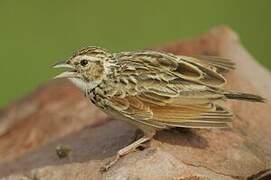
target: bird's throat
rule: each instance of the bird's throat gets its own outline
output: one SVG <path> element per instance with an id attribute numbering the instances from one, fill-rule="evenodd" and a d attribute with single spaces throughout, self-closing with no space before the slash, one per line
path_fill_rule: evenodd
<path id="1" fill-rule="evenodd" d="M 97 80 L 89 82 L 84 82 L 86 81 L 76 78 L 69 78 L 72 82 L 74 84 L 83 91 L 86 92 L 88 89 L 88 91 L 93 89 L 98 86 L 101 82 L 101 80 Z"/>

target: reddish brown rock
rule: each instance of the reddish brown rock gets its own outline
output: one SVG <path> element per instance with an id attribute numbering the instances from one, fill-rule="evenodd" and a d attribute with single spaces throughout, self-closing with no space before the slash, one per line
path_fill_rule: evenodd
<path id="1" fill-rule="evenodd" d="M 267 169 L 271 168 L 271 104 L 271 76 L 269 72 L 258 64 L 246 51 L 241 45 L 236 34 L 226 27 L 220 27 L 214 29 L 198 38 L 183 42 L 183 41 L 156 48 L 177 54 L 203 54 L 221 56 L 233 59 L 237 65 L 237 69 L 228 76 L 229 88 L 263 95 L 269 101 L 265 104 L 231 101 L 230 105 L 236 115 L 232 125 L 232 129 L 223 130 L 219 129 L 185 129 L 160 132 L 151 143 L 150 148 L 130 154 L 121 159 L 114 167 L 104 174 L 99 173 L 100 166 L 111 158 L 117 150 L 132 142 L 135 137 L 135 129 L 123 122 L 111 121 L 104 123 L 106 116 L 99 111 L 83 98 L 82 94 L 67 81 L 50 83 L 28 97 L 2 111 L 0 120 L 2 124 L 0 142 L 0 177 L 9 176 L 3 179 L 106 179 L 243 179 L 254 176 L 258 173 Z M 59 159 L 55 153 L 56 145 L 67 145 L 73 150 L 68 158 Z M 92 127 L 95 123 L 97 126 L 100 122 L 103 125 Z"/>
<path id="2" fill-rule="evenodd" d="M 21 156 L 26 152 L 34 149 L 40 146 L 64 136 L 72 132 L 77 131 L 88 125 L 96 125 L 105 122 L 106 115 L 100 111 L 87 100 L 81 92 L 68 81 L 55 81 L 41 87 L 31 94 L 30 95 L 2 110 L 0 114 L 0 162 L 6 162 L 17 158 Z"/>

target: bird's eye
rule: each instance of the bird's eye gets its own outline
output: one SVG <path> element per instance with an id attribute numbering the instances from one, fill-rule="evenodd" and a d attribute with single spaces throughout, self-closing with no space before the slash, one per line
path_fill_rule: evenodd
<path id="1" fill-rule="evenodd" d="M 80 65 L 84 67 L 88 64 L 88 60 L 84 59 L 80 61 Z"/>

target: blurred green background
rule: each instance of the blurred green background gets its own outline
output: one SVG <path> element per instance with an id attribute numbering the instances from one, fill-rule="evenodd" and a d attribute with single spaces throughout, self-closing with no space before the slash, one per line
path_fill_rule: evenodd
<path id="1" fill-rule="evenodd" d="M 271 68 L 271 56 L 269 42 L 271 42 L 271 13 L 270 9 L 271 5 L 271 0 L 265 0 L 252 1 L 244 0 L 155 0 L 136 0 L 132 1 L 126 0 L 117 1 L 63 0 L 45 0 L 41 1 L 33 0 L 0 0 L 0 47 L 1 51 L 0 56 L 0 77 L 1 85 L 0 108 L 12 101 L 26 94 L 38 86 L 52 78 L 57 73 L 50 68 L 50 65 L 57 60 L 68 57 L 73 51 L 87 45 L 98 45 L 109 49 L 113 51 L 130 50 L 135 50 L 165 42 L 168 42 L 183 38 L 191 37 L 205 31 L 214 26 L 224 24 L 231 26 L 241 37 L 242 41 L 248 50 L 264 65 Z"/>

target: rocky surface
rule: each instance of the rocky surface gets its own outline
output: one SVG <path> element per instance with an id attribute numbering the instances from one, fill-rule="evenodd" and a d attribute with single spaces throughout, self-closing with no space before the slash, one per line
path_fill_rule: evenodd
<path id="1" fill-rule="evenodd" d="M 237 35 L 227 27 L 217 27 L 195 39 L 173 43 L 155 48 L 177 54 L 202 54 L 226 57 L 235 60 L 237 69 L 227 77 L 229 81 L 228 88 L 250 92 L 262 95 L 268 100 L 266 104 L 231 101 L 230 105 L 236 116 L 230 129 L 179 129 L 160 132 L 145 150 L 132 153 L 122 158 L 114 167 L 104 174 L 99 173 L 100 166 L 108 161 L 115 154 L 117 150 L 132 142 L 135 138 L 135 128 L 131 127 L 123 122 L 115 121 L 107 121 L 107 116 L 91 105 L 75 87 L 66 81 L 58 81 L 49 83 L 25 98 L 0 111 L 0 176 L 4 179 L 40 179 L 44 180 L 59 179 L 196 179 L 245 179 L 251 177 L 255 178 L 258 173 L 267 169 L 271 168 L 271 90 L 271 76 L 269 72 L 258 64 L 247 52 L 240 43 Z M 64 145 L 69 147 L 73 150 L 68 157 L 60 159 L 56 154 L 55 149 L 58 145 Z"/>

